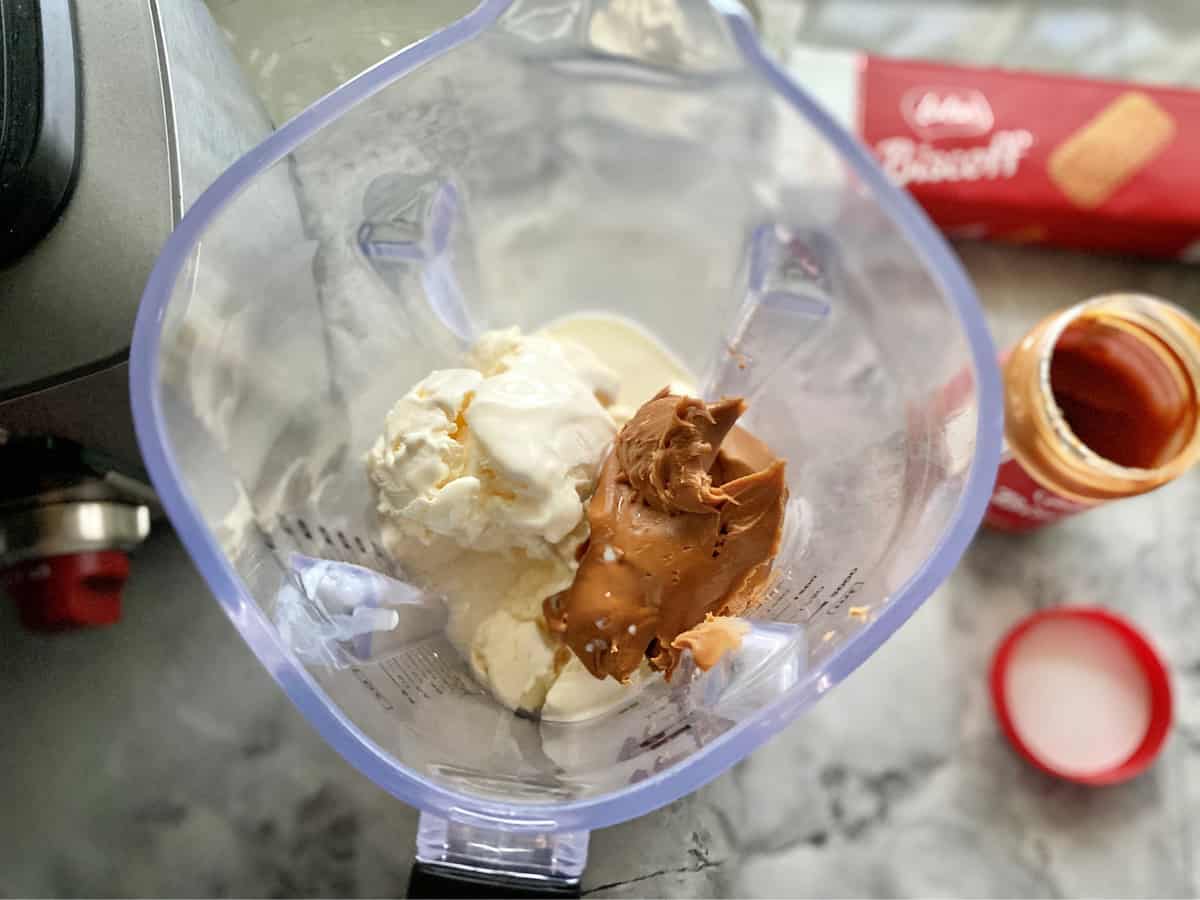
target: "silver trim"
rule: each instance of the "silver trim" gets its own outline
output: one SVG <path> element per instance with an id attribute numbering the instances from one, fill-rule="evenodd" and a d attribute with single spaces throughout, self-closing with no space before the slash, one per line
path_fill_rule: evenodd
<path id="1" fill-rule="evenodd" d="M 150 529 L 150 513 L 148 507 L 112 502 L 86 501 L 32 506 L 5 512 L 0 518 L 0 565 L 8 565 L 25 559 L 102 550 L 130 550 L 146 539 Z"/>
<path id="2" fill-rule="evenodd" d="M 174 92 L 169 61 L 167 57 L 167 45 L 158 0 L 147 0 L 156 46 L 162 98 L 164 132 L 166 139 L 169 170 L 171 217 L 173 224 L 177 224 L 183 215 L 183 192 L 177 120 L 173 100 Z"/>

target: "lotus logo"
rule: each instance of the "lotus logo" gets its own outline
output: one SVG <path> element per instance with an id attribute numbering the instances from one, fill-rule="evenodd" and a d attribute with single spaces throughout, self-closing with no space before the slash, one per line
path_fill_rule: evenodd
<path id="1" fill-rule="evenodd" d="M 952 88 L 922 87 L 908 90 L 901 99 L 901 113 L 910 126 L 922 137 L 928 140 L 950 137 L 967 137 L 985 134 L 991 130 L 994 124 L 994 114 L 984 94 L 977 90 L 966 88 Z"/>

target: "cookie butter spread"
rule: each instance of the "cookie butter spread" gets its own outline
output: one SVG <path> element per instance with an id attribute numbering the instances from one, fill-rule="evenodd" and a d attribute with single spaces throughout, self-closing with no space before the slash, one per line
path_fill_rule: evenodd
<path id="1" fill-rule="evenodd" d="M 671 644 L 672 648 L 679 651 L 688 650 L 692 653 L 696 663 L 702 670 L 710 670 L 727 652 L 741 648 L 742 639 L 751 629 L 745 620 L 733 617 L 706 615 L 704 621 L 675 637 Z"/>
<path id="2" fill-rule="evenodd" d="M 669 677 L 685 649 L 692 649 L 698 664 L 707 669 L 728 649 L 739 646 L 742 629 L 707 618 L 737 616 L 757 605 L 767 586 L 782 527 L 787 494 L 784 464 L 765 444 L 735 424 L 746 408 L 740 397 L 711 403 L 662 391 L 643 405 L 618 433 L 586 512 L 591 534 L 572 586 L 545 603 L 546 620 L 594 676 L 628 680 L 644 659 Z"/>

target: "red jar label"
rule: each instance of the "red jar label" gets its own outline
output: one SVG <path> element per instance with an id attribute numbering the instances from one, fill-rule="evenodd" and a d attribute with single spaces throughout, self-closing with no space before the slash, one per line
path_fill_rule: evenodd
<path id="1" fill-rule="evenodd" d="M 983 523 L 994 529 L 1011 532 L 1031 531 L 1092 507 L 1092 505 L 1064 498 L 1046 489 L 1032 478 L 1016 459 L 1006 453 L 998 471 L 995 485 Z"/>

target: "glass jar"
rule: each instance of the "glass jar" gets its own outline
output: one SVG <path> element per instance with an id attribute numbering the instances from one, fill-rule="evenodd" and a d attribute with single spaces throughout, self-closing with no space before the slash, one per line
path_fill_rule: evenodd
<path id="1" fill-rule="evenodd" d="M 1004 531 L 1029 531 L 1106 502 L 1148 492 L 1178 477 L 1200 457 L 1200 323 L 1171 303 L 1141 294 L 1110 294 L 1080 303 L 1043 319 L 1003 358 L 1005 397 L 1005 452 L 984 524 Z"/>

